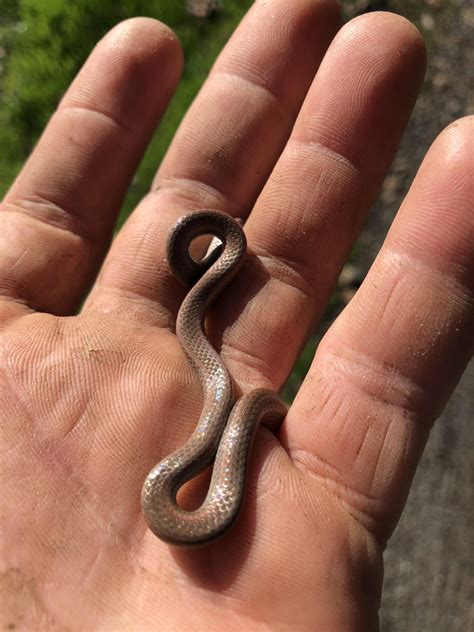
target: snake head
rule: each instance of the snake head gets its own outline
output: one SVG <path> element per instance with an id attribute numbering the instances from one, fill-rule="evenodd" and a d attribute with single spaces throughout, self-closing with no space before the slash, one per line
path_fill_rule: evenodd
<path id="1" fill-rule="evenodd" d="M 237 220 L 225 213 L 209 209 L 203 209 L 192 212 L 181 217 L 172 228 L 167 244 L 167 259 L 173 275 L 186 287 L 192 287 L 221 257 L 227 249 L 231 249 L 234 257 L 243 259 L 246 252 L 246 241 L 241 220 Z M 204 257 L 198 261 L 193 258 L 190 252 L 190 245 L 196 237 L 212 234 L 213 238 Z"/>

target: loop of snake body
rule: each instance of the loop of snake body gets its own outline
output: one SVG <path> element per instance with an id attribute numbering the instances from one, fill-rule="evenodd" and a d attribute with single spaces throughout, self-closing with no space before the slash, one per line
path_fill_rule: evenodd
<path id="1" fill-rule="evenodd" d="M 246 473 L 252 442 L 260 421 L 275 431 L 286 414 L 286 408 L 276 392 L 266 389 L 255 389 L 234 402 L 232 381 L 220 357 L 207 340 L 204 328 L 205 310 L 238 271 L 244 260 L 246 252 L 246 239 L 240 224 L 227 214 L 210 210 L 199 210 L 184 216 L 176 223 L 168 238 L 167 255 L 172 273 L 184 284 L 191 287 L 179 310 L 176 326 L 176 333 L 186 355 L 201 382 L 204 401 L 200 419 L 191 437 L 178 449 L 155 466 L 146 478 L 142 492 L 142 507 L 145 518 L 152 532 L 164 541 L 176 545 L 190 546 L 204 544 L 223 534 L 235 521 L 243 501 Z M 196 510 L 188 511 L 179 506 L 176 499 L 178 491 L 186 482 L 207 468 L 214 460 L 213 471 L 208 493 L 202 505 Z M 201 261 L 194 260 L 189 251 L 191 241 L 201 235 L 214 235 L 221 245 L 212 247 Z"/>

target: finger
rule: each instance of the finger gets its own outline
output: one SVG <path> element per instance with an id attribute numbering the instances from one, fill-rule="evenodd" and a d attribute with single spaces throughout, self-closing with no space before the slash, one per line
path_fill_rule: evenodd
<path id="1" fill-rule="evenodd" d="M 472 144 L 474 140 L 474 120 L 472 116 L 450 126 L 436 141 L 429 152 L 369 274 L 356 296 L 323 339 L 306 380 L 290 412 L 286 429 L 290 451 L 294 460 L 314 475 L 320 484 L 330 486 L 345 508 L 384 541 L 393 529 L 404 502 L 431 425 L 440 413 L 471 356 L 474 348 L 474 192 L 472 166 Z"/>
<path id="2" fill-rule="evenodd" d="M 126 190 L 148 141 L 174 90 L 180 74 L 181 56 L 178 42 L 166 27 L 151 19 L 135 19 L 120 24 L 99 43 L 64 97 L 28 162 L 5 198 L 0 215 L 0 294 L 8 299 L 22 303 L 33 309 L 68 315 L 75 309 L 96 273 L 109 241 L 114 223 Z"/>
<path id="3" fill-rule="evenodd" d="M 325 308 L 331 291 L 392 160 L 414 104 L 424 74 L 425 64 L 424 46 L 418 31 L 404 19 L 390 13 L 374 13 L 351 21 L 341 30 L 330 47 L 306 99 L 289 141 L 246 225 L 249 247 L 255 256 L 240 277 L 242 289 L 238 294 L 231 288 L 221 303 L 226 311 L 218 310 L 215 322 L 225 329 L 220 347 L 223 358 L 238 382 L 280 387 L 287 377 L 301 347 Z M 236 313 L 241 315 L 236 324 L 232 322 Z"/>
<path id="4" fill-rule="evenodd" d="M 331 0 L 306 0 L 291 4 L 284 0 L 275 0 L 271 2 L 256 2 L 220 56 L 184 121 L 157 175 L 153 191 L 139 206 L 115 243 L 98 282 L 85 308 L 91 310 L 122 310 L 129 315 L 133 309 L 134 318 L 167 325 L 173 322 L 180 295 L 174 282 L 170 283 L 169 273 L 165 261 L 165 243 L 169 229 L 177 217 L 196 208 L 215 208 L 243 217 L 248 213 L 287 139 L 302 101 L 319 63 L 339 24 L 337 5 Z"/>

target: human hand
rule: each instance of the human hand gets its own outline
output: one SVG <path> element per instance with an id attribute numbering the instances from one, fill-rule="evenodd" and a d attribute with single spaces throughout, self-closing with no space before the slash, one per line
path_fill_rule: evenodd
<path id="1" fill-rule="evenodd" d="M 151 466 L 185 440 L 199 417 L 201 392 L 172 331 L 183 291 L 169 273 L 164 254 L 167 235 L 176 218 L 195 208 L 214 208 L 244 217 L 250 253 L 245 267 L 215 305 L 211 322 L 212 337 L 237 384 L 245 391 L 260 386 L 280 389 L 314 323 L 320 318 L 337 277 L 393 157 L 424 74 L 424 48 L 418 32 L 401 17 L 375 13 L 353 20 L 337 34 L 314 79 L 316 70 L 339 25 L 335 2 L 257 2 L 222 54 L 161 165 L 152 188 L 114 242 L 79 316 L 74 315 L 103 260 L 120 204 L 145 147 L 178 82 L 182 61 L 178 43 L 166 28 L 149 19 L 124 22 L 100 42 L 62 102 L 29 161 L 7 195 L 0 216 L 0 401 L 2 409 L 0 624 L 21 629 L 222 630 L 282 629 L 331 631 L 376 629 L 384 544 L 394 528 L 431 424 L 441 411 L 472 353 L 472 176 L 468 175 L 474 123 L 466 118 L 449 127 L 434 143 L 363 286 L 325 337 L 278 438 L 261 428 L 254 447 L 246 501 L 238 524 L 220 540 L 200 550 L 177 550 L 160 542 L 147 529 L 140 511 L 140 489 Z"/>

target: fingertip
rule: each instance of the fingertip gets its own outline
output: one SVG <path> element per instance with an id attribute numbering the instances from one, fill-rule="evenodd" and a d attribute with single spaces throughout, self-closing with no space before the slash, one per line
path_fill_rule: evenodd
<path id="1" fill-rule="evenodd" d="M 450 205 L 453 209 L 461 209 L 464 215 L 468 208 L 472 210 L 472 197 L 474 182 L 473 174 L 474 158 L 473 150 L 474 130 L 474 116 L 467 116 L 453 122 L 438 135 L 432 144 L 421 166 L 413 185 L 410 194 L 429 193 L 429 200 L 433 208 L 441 203 Z"/>
<path id="2" fill-rule="evenodd" d="M 348 22 L 345 28 L 349 31 L 352 30 L 361 32 L 368 29 L 378 31 L 384 35 L 389 29 L 393 35 L 401 36 L 416 47 L 425 50 L 424 41 L 420 32 L 414 24 L 406 18 L 398 14 L 387 11 L 374 11 L 357 16 Z"/>
<path id="3" fill-rule="evenodd" d="M 453 122 L 442 131 L 435 140 L 430 151 L 436 152 L 437 156 L 443 161 L 447 168 L 457 170 L 460 168 L 472 168 L 474 163 L 474 155 L 473 151 L 474 143 L 474 115 L 468 115 Z"/>
<path id="4" fill-rule="evenodd" d="M 166 68 L 167 72 L 179 77 L 182 71 L 184 60 L 183 51 L 179 40 L 175 33 L 165 24 L 155 19 L 147 17 L 134 17 L 121 22 L 111 29 L 99 42 L 98 47 L 106 47 L 116 55 L 119 61 L 125 57 L 134 64 L 145 61 L 158 62 L 162 68 Z"/>
<path id="5" fill-rule="evenodd" d="M 374 49 L 379 49 L 385 56 L 391 54 L 396 56 L 400 63 L 405 64 L 412 72 L 416 72 L 422 80 L 426 69 L 426 47 L 423 37 L 414 24 L 407 19 L 397 14 L 385 11 L 367 13 L 349 21 L 341 31 L 341 36 L 352 41 L 357 45 L 363 44 L 368 40 Z"/>

